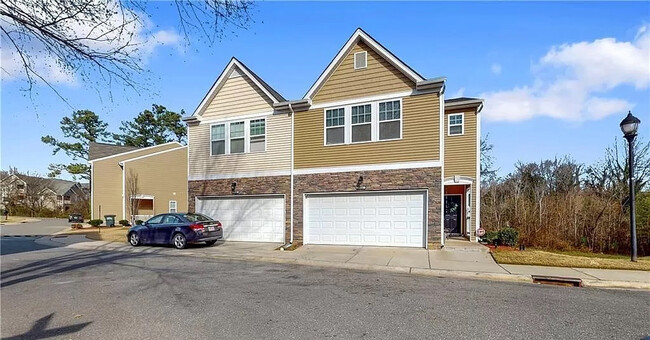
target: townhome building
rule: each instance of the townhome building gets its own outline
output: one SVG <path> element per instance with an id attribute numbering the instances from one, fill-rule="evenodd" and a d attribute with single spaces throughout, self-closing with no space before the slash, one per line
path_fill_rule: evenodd
<path id="1" fill-rule="evenodd" d="M 226 240 L 281 242 L 285 243 L 427 247 L 437 244 L 444 245 L 445 238 L 456 236 L 475 241 L 480 217 L 479 205 L 480 175 L 480 112 L 484 102 L 476 98 L 457 98 L 445 100 L 446 77 L 425 78 L 361 29 L 357 29 L 301 99 L 286 100 L 241 62 L 233 57 L 191 117 L 184 118 L 188 125 L 188 210 L 207 214 L 222 221 Z"/>

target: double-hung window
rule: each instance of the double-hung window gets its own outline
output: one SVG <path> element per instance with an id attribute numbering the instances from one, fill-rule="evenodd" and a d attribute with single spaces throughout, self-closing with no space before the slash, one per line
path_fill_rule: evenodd
<path id="1" fill-rule="evenodd" d="M 211 130 L 211 155 L 216 155 L 225 154 L 226 149 L 225 148 L 225 142 L 226 144 L 225 135 L 225 124 L 220 124 L 218 125 L 212 125 Z"/>
<path id="2" fill-rule="evenodd" d="M 326 145 L 339 144 L 343 144 L 345 141 L 345 108 L 337 108 L 335 109 L 330 109 L 326 110 Z"/>
<path id="3" fill-rule="evenodd" d="M 245 149 L 245 125 L 243 121 L 237 122 L 230 123 L 230 154 L 239 153 L 244 153 Z"/>
<path id="4" fill-rule="evenodd" d="M 394 101 L 380 102 L 379 105 L 379 140 L 384 140 L 397 139 L 401 138 L 401 105 L 399 99 Z"/>
<path id="5" fill-rule="evenodd" d="M 452 114 L 448 116 L 448 135 L 452 136 L 453 135 L 462 135 L 464 132 L 464 118 L 462 113 L 460 114 Z"/>
<path id="6" fill-rule="evenodd" d="M 264 152 L 266 143 L 265 138 L 265 119 L 250 120 L 250 146 L 249 148 L 250 152 Z"/>
<path id="7" fill-rule="evenodd" d="M 169 213 L 176 213 L 177 211 L 177 201 L 173 200 L 170 200 L 169 203 Z"/>
<path id="8" fill-rule="evenodd" d="M 351 116 L 352 142 L 362 142 L 371 141 L 372 133 L 372 119 L 371 104 L 364 104 L 366 105 L 352 106 L 351 109 Z"/>

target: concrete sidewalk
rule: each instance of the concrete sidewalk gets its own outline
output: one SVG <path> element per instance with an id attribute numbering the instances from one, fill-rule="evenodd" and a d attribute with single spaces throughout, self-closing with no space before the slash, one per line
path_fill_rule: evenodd
<path id="1" fill-rule="evenodd" d="M 650 290 L 650 272 L 644 271 L 611 270 L 512 265 L 498 265 L 489 254 L 489 249 L 479 244 L 466 242 L 449 242 L 444 249 L 431 249 L 384 247 L 305 245 L 293 251 L 278 251 L 279 244 L 240 242 L 220 242 L 213 246 L 193 245 L 186 249 L 180 250 L 162 246 L 151 246 L 133 247 L 124 243 L 82 240 L 83 236 L 63 237 L 57 236 L 44 238 L 39 241 L 78 249 L 108 251 L 121 251 L 137 253 L 155 253 L 169 255 L 177 255 L 296 264 L 373 271 L 384 271 L 431 276 L 481 279 L 532 283 L 531 275 L 559 276 L 582 279 L 583 285 L 589 287 L 628 288 Z"/>

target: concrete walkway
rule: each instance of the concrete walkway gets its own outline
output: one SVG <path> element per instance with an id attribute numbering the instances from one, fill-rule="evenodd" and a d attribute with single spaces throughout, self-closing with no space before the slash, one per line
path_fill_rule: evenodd
<path id="1" fill-rule="evenodd" d="M 102 251 L 121 251 L 139 253 L 150 253 L 171 254 L 212 258 L 221 258 L 342 268 L 358 270 L 384 271 L 441 277 L 450 277 L 522 282 L 532 282 L 531 275 L 559 276 L 582 279 L 583 285 L 590 287 L 629 288 L 650 290 L 650 272 L 644 271 L 610 270 L 512 265 L 499 265 L 492 259 L 488 248 L 476 243 L 462 242 L 448 242 L 444 249 L 430 249 L 386 247 L 306 245 L 292 251 L 281 251 L 277 250 L 281 244 L 240 242 L 220 242 L 213 246 L 191 245 L 187 249 L 179 250 L 162 246 L 149 246 L 133 247 L 124 243 L 96 241 L 87 241 L 80 235 L 67 237 L 58 236 L 43 238 L 38 241 L 50 245 L 56 244 L 78 249 Z"/>

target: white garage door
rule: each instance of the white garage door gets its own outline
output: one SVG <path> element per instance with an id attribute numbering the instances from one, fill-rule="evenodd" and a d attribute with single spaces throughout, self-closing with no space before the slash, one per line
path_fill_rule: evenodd
<path id="1" fill-rule="evenodd" d="M 223 225 L 224 239 L 231 241 L 270 242 L 284 242 L 285 209 L 284 208 L 284 197 L 241 197 L 229 198 L 206 198 L 196 197 L 196 212 L 204 214 L 220 221 Z"/>
<path id="2" fill-rule="evenodd" d="M 425 247 L 425 223 L 426 209 L 425 192 L 395 192 L 374 193 L 329 194 L 325 195 L 316 194 L 306 196 L 304 205 L 305 217 L 304 240 L 306 244 L 366 245 L 388 246 Z"/>

